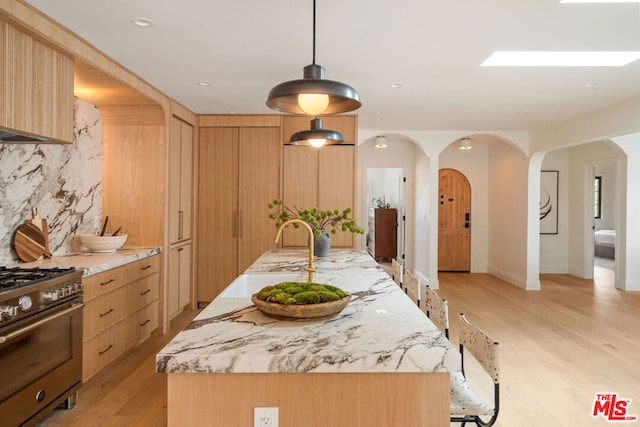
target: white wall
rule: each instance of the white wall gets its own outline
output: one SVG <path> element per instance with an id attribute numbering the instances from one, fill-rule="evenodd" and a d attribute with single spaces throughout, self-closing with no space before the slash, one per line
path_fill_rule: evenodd
<path id="1" fill-rule="evenodd" d="M 568 254 L 569 228 L 568 230 L 569 218 L 569 195 L 570 191 L 569 178 L 569 151 L 565 149 L 549 152 L 545 157 L 542 164 L 541 170 L 558 170 L 558 202 L 557 206 L 558 214 L 558 234 L 540 234 L 540 273 L 552 273 L 559 274 L 568 272 L 569 265 Z"/>
<path id="2" fill-rule="evenodd" d="M 640 233 L 640 193 L 637 189 L 637 184 L 640 180 L 640 132 L 633 134 L 611 139 L 623 150 L 626 155 L 619 155 L 619 170 L 619 209 L 616 224 L 616 289 L 640 291 L 640 244 L 638 240 Z"/>
<path id="3" fill-rule="evenodd" d="M 431 189 L 433 186 L 433 172 L 430 158 L 425 155 L 418 147 L 416 147 L 415 162 L 414 166 L 415 174 L 415 189 L 414 228 L 416 237 L 413 247 L 413 271 L 425 284 L 437 289 L 438 287 L 437 276 L 437 259 L 435 259 L 436 271 L 432 271 L 434 262 L 431 258 L 432 251 L 431 230 L 435 223 L 437 228 L 437 211 L 432 214 L 431 205 Z M 437 181 L 435 185 L 437 189 Z M 437 248 L 437 240 L 435 243 Z"/>
<path id="4" fill-rule="evenodd" d="M 594 223 L 592 205 L 592 170 L 595 165 L 604 161 L 612 161 L 617 157 L 615 152 L 606 142 L 595 142 L 579 145 L 568 149 L 569 169 L 569 187 L 571 191 L 569 195 L 569 212 L 570 216 L 568 242 L 568 273 L 587 279 L 593 277 L 592 263 L 593 249 L 593 241 L 592 230 Z"/>
<path id="5" fill-rule="evenodd" d="M 617 168 L 615 162 L 602 162 L 595 165 L 595 175 L 601 177 L 601 219 L 595 219 L 595 230 L 616 230 L 616 201 L 617 177 Z"/>
<path id="6" fill-rule="evenodd" d="M 466 176 L 471 186 L 471 260 L 470 267 L 472 272 L 487 272 L 488 222 L 488 180 L 489 158 L 489 146 L 484 144 L 474 144 L 472 150 L 459 150 L 456 144 L 452 144 L 440 154 L 440 169 L 449 168 L 457 170 Z M 501 144 L 504 142 L 496 142 Z"/>
<path id="7" fill-rule="evenodd" d="M 528 175 L 528 159 L 518 150 L 507 144 L 495 144 L 490 147 L 489 157 L 488 190 L 488 235 L 490 236 L 488 244 L 488 272 L 502 279 L 524 288 L 526 284 L 527 260 L 527 243 Z"/>
<path id="8" fill-rule="evenodd" d="M 367 224 L 368 205 L 370 201 L 367 179 L 368 170 L 372 168 L 388 168 L 403 169 L 407 178 L 406 193 L 406 208 L 408 213 L 413 212 L 415 199 L 414 168 L 417 147 L 414 143 L 400 136 L 395 136 L 386 134 L 387 147 L 382 149 L 374 148 L 375 138 L 363 143 L 358 146 L 358 168 L 356 194 L 358 205 L 357 219 L 360 225 Z M 414 245 L 415 235 L 413 215 L 407 215 L 406 228 L 406 239 L 405 243 L 406 257 L 405 262 L 409 267 L 413 268 Z M 358 248 L 362 249 L 366 248 L 366 236 L 360 235 L 358 239 Z M 379 172 L 373 171 L 374 175 Z"/>
<path id="9" fill-rule="evenodd" d="M 374 207 L 378 205 L 372 200 L 380 198 L 381 199 L 392 208 L 398 208 L 401 188 L 399 184 L 404 174 L 404 169 L 400 168 L 367 168 L 367 178 L 368 200 L 369 206 Z"/>

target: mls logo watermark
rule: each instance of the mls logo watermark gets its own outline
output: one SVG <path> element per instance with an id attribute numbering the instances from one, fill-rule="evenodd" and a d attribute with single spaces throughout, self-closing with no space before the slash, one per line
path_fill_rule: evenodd
<path id="1" fill-rule="evenodd" d="M 618 397 L 618 393 L 596 393 L 593 405 L 592 416 L 594 418 L 601 416 L 611 422 L 633 422 L 637 421 L 637 416 L 628 414 L 629 407 L 631 403 L 631 399 L 623 399 Z"/>

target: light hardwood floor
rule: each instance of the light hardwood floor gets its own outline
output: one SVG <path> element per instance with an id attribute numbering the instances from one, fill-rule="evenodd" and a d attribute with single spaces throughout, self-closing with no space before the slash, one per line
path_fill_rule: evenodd
<path id="1" fill-rule="evenodd" d="M 439 294 L 449 300 L 452 342 L 457 346 L 457 313 L 464 312 L 470 320 L 500 342 L 501 382 L 501 410 L 496 426 L 541 427 L 608 426 L 603 418 L 592 419 L 591 414 L 595 392 L 617 392 L 621 398 L 631 399 L 630 414 L 640 415 L 640 300 L 640 293 L 624 292 L 613 289 L 613 271 L 597 268 L 595 280 L 584 280 L 568 275 L 542 275 L 542 290 L 538 292 L 523 290 L 486 274 L 441 273 Z M 120 360 L 106 372 L 97 375 L 83 387 L 77 406 L 72 411 L 57 410 L 40 424 L 47 427 L 68 426 L 166 426 L 166 383 L 163 375 L 155 373 L 155 354 L 174 333 L 183 328 L 195 313 L 186 313 L 179 318 L 171 334 L 164 337 L 154 337 L 129 356 Z"/>
<path id="2" fill-rule="evenodd" d="M 609 424 L 601 417 L 595 419 L 591 416 L 595 394 L 599 392 L 618 392 L 620 398 L 631 399 L 630 414 L 640 416 L 640 293 L 618 291 L 613 287 L 614 271 L 595 268 L 595 280 L 585 280 L 567 275 L 541 275 L 542 291 L 525 291 L 485 274 L 441 273 L 439 295 L 449 300 L 452 340 L 457 347 L 457 314 L 463 312 L 472 321 L 500 343 L 501 387 L 501 408 L 496 426 L 601 426 Z"/>

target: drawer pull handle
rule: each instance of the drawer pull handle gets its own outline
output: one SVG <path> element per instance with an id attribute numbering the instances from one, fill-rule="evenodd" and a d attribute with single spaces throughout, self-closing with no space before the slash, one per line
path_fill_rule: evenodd
<path id="1" fill-rule="evenodd" d="M 113 345 L 110 344 L 105 350 L 99 351 L 99 355 L 102 355 L 108 351 L 113 348 Z"/>
<path id="2" fill-rule="evenodd" d="M 144 267 L 141 267 L 141 271 L 142 269 L 143 271 L 148 269 L 152 267 L 152 265 L 148 265 Z"/>
<path id="3" fill-rule="evenodd" d="M 148 319 L 138 325 L 141 327 L 144 326 L 150 322 L 152 320 Z"/>
<path id="4" fill-rule="evenodd" d="M 139 294 L 141 295 L 139 296 L 142 296 L 149 293 L 150 291 L 151 293 L 151 289 L 148 289 L 143 292 Z"/>
<path id="5" fill-rule="evenodd" d="M 114 310 L 115 309 L 111 308 L 106 312 L 105 313 L 101 313 L 100 312 L 99 317 L 101 317 L 101 318 L 113 312 Z"/>
<path id="6" fill-rule="evenodd" d="M 100 285 L 100 286 L 104 286 L 111 283 L 115 281 L 115 279 L 111 279 L 105 282 L 101 282 Z"/>

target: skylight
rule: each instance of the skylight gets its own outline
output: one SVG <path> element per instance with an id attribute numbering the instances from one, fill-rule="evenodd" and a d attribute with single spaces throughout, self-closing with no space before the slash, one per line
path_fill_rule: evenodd
<path id="1" fill-rule="evenodd" d="M 560 3 L 640 3 L 640 0 L 561 0 Z"/>
<path id="2" fill-rule="evenodd" d="M 485 66 L 502 66 L 525 67 L 591 67 L 624 66 L 640 58 L 640 51 L 496 51 L 480 65 Z"/>

